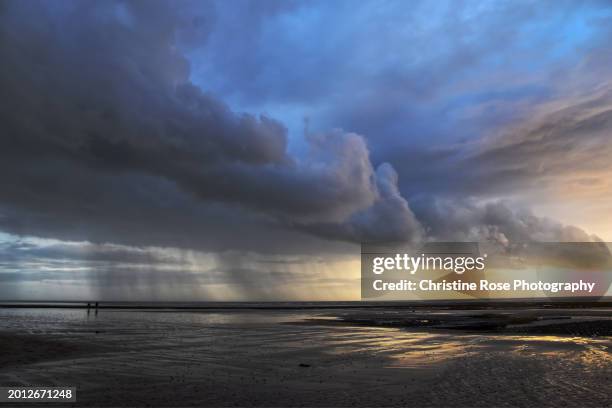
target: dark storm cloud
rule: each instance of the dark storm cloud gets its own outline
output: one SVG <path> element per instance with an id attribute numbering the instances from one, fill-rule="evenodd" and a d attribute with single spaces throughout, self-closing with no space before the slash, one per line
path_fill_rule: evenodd
<path id="1" fill-rule="evenodd" d="M 352 215 L 347 223 L 338 224 L 324 223 L 312 224 L 304 227 L 316 234 L 354 242 L 382 242 L 386 241 L 399 242 L 405 241 L 410 242 L 417 242 L 425 238 L 422 227 L 414 215 L 406 200 L 402 197 L 398 187 L 398 176 L 393 167 L 386 163 L 378 167 L 376 174 L 376 184 L 381 198 L 370 207 Z"/>
<path id="2" fill-rule="evenodd" d="M 444 148 L 423 150 L 398 161 L 400 177 L 388 163 L 374 169 L 363 137 L 342 131 L 306 134 L 307 149 L 296 155 L 287 153 L 288 135 L 282 123 L 269 117 L 237 113 L 190 82 L 190 63 L 179 50 L 206 43 L 217 25 L 218 11 L 210 4 L 125 2 L 28 3 L 6 2 L 2 14 L 0 82 L 5 102 L 0 108 L 3 130 L 0 169 L 4 188 L 0 193 L 0 226 L 8 232 L 78 240 L 122 242 L 132 245 L 182 246 L 221 250 L 228 246 L 264 248 L 308 239 L 286 227 L 329 238 L 357 242 L 368 240 L 417 240 L 423 237 L 422 228 L 398 188 L 398 182 L 408 190 L 452 192 L 454 187 L 469 191 L 485 185 L 490 189 L 507 187 L 509 182 L 520 184 L 533 170 L 533 161 L 551 160 L 550 172 L 559 161 L 558 155 L 568 143 L 582 143 L 568 137 L 573 132 L 594 132 L 594 127 L 607 128 L 606 111 L 587 117 L 577 114 L 554 127 L 541 125 L 510 144 L 482 148 L 480 152 Z M 481 55 L 494 41 L 453 48 L 453 52 L 438 69 L 445 71 L 458 68 L 454 61 L 472 61 L 456 53 Z M 297 5 L 265 3 L 249 26 L 258 33 L 265 19 L 283 12 L 301 10 Z M 385 80 L 394 83 L 425 83 L 385 74 Z M 584 155 L 606 152 L 598 145 L 592 143 Z M 547 132 L 538 148 L 530 135 Z M 268 245 L 257 239 L 260 229 L 266 230 Z M 388 104 L 401 106 L 388 98 L 396 93 L 384 91 Z M 526 16 L 536 11 L 521 8 L 517 13 Z M 420 77 L 419 70 L 404 73 Z M 582 104 L 588 108 L 602 101 Z M 517 34 L 512 30 L 504 35 L 512 37 Z M 515 157 L 522 159 L 520 168 Z"/>
<path id="3" fill-rule="evenodd" d="M 478 3 L 407 2 L 184 2 L 143 1 L 5 2 L 0 7 L 0 231 L 67 241 L 41 244 L 12 238 L 0 250 L 0 279 L 4 282 L 35 281 L 91 282 L 101 299 L 124 298 L 146 294 L 163 298 L 164 290 L 195 297 L 199 286 L 229 285 L 242 298 L 272 299 L 288 295 L 279 287 L 295 284 L 340 283 L 312 272 L 294 270 L 299 264 L 330 264 L 331 257 L 353 252 L 357 242 L 443 240 L 513 242 L 530 241 L 589 241 L 598 239 L 582 230 L 537 216 L 495 198 L 510 193 L 555 186 L 577 176 L 575 182 L 591 190 L 605 184 L 610 154 L 610 114 L 608 21 L 597 13 L 601 3 L 549 2 L 497 2 L 481 8 Z M 302 138 L 297 137 L 291 115 L 314 117 Z M 208 264 L 202 251 L 216 254 Z"/>
<path id="4" fill-rule="evenodd" d="M 3 188 L 0 194 L 0 228 L 12 233 L 56 237 L 64 239 L 121 242 L 137 245 L 157 245 L 205 248 L 208 240 L 214 246 L 246 244 L 259 245 L 251 235 L 259 228 L 271 227 L 269 238 L 292 233 L 275 233 L 274 228 L 292 226 L 309 230 L 310 224 L 327 223 L 350 230 L 353 220 L 361 234 L 342 236 L 353 240 L 371 232 L 383 235 L 372 222 L 383 212 L 392 217 L 386 207 L 400 205 L 403 229 L 409 239 L 418 226 L 398 192 L 374 172 L 363 137 L 340 130 L 307 135 L 308 150 L 296 156 L 287 152 L 287 131 L 281 123 L 269 117 L 234 113 L 223 103 L 190 83 L 188 62 L 180 51 L 194 42 L 204 42 L 215 22 L 211 7 L 182 9 L 188 3 L 94 2 L 32 3 L 6 2 L 2 12 L 0 86 L 3 90 L 0 114 L 3 130 L 0 142 L 0 166 Z M 236 226 L 236 230 L 215 237 L 214 232 Z"/>

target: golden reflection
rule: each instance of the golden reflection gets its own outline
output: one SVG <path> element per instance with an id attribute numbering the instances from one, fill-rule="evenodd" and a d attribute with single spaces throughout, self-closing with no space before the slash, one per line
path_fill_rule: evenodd
<path id="1" fill-rule="evenodd" d="M 325 340 L 331 347 L 332 353 L 336 355 L 357 355 L 364 354 L 381 357 L 387 360 L 386 367 L 397 368 L 426 368 L 432 365 L 444 363 L 450 360 L 477 354 L 481 356 L 494 356 L 501 352 L 507 357 L 523 358 L 528 357 L 548 358 L 563 356 L 564 360 L 578 363 L 585 366 L 609 367 L 612 362 L 612 337 L 593 338 L 549 335 L 511 335 L 489 334 L 468 334 L 460 332 L 431 332 L 409 331 L 396 328 L 364 327 L 338 327 L 327 335 Z"/>

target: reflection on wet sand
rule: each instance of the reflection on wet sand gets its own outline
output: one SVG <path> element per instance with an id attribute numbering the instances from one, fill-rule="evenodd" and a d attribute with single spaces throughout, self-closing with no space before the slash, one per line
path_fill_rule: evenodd
<path id="1" fill-rule="evenodd" d="M 162 405 L 167 406 L 394 406 L 560 406 L 606 406 L 611 398 L 612 364 L 610 350 L 612 339 L 608 337 L 563 336 L 424 328 L 407 328 L 331 323 L 356 311 L 232 311 L 185 313 L 178 312 L 104 311 L 88 318 L 83 310 L 0 310 L 0 344 L 5 351 L 0 358 L 0 384 L 77 385 L 79 405 L 116 406 Z M 424 319 L 438 320 L 473 315 L 474 311 L 447 311 Z"/>

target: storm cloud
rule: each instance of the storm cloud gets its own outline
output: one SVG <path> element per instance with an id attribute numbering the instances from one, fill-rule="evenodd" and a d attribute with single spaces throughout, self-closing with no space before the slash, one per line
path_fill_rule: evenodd
<path id="1" fill-rule="evenodd" d="M 189 63 L 177 50 L 186 38 L 196 37 L 205 42 L 210 15 L 184 17 L 180 8 L 164 2 L 151 7 L 139 2 L 80 2 L 57 5 L 9 3 L 3 9 L 0 80 L 4 101 L 0 113 L 4 133 L 0 143 L 3 188 L 0 198 L 2 205 L 0 225 L 9 232 L 30 235 L 51 235 L 58 224 L 72 225 L 76 232 L 72 238 L 67 227 L 61 228 L 64 238 L 122 241 L 125 228 L 140 233 L 138 238 L 126 233 L 126 239 L 141 244 L 183 245 L 187 243 L 202 250 L 204 230 L 191 228 L 195 217 L 211 218 L 204 207 L 210 203 L 223 203 L 236 207 L 236 212 L 274 224 L 308 227 L 312 223 L 332 223 L 350 229 L 353 218 L 361 231 L 377 229 L 375 224 L 367 225 L 368 217 L 351 218 L 356 213 L 375 211 L 389 199 L 389 182 L 376 175 L 363 137 L 339 130 L 305 135 L 307 149 L 297 156 L 287 152 L 287 131 L 280 122 L 269 117 L 237 113 L 189 81 Z M 181 208 L 189 210 L 170 217 L 174 225 L 164 243 L 165 214 Z M 172 230 L 180 230 L 184 238 L 178 242 Z M 399 217 L 412 217 L 407 205 Z"/>
<path id="2" fill-rule="evenodd" d="M 493 241 L 505 246 L 508 242 L 580 242 L 601 240 L 589 230 L 595 226 L 599 235 L 612 232 L 610 221 L 600 222 L 611 208 L 612 72 L 609 67 L 612 9 L 606 2 L 497 2 L 482 8 L 478 2 L 406 2 L 248 1 L 3 1 L 0 8 L 0 234 L 0 281 L 92 283 L 91 295 L 103 298 L 142 296 L 164 297 L 161 281 L 177 296 L 194 298 L 233 293 L 242 300 L 300 297 L 286 287 L 293 281 L 315 289 L 319 284 L 336 290 L 353 276 L 335 266 L 347 267 L 360 242 Z"/>

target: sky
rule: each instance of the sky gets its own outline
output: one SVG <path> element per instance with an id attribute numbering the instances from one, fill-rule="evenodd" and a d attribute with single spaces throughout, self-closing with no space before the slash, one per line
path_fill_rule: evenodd
<path id="1" fill-rule="evenodd" d="M 334 300 L 359 298 L 359 246 L 360 242 L 493 241 L 505 245 L 510 242 L 612 241 L 612 4 L 606 1 L 245 1 L 57 1 L 0 1 L 0 300 Z"/>

